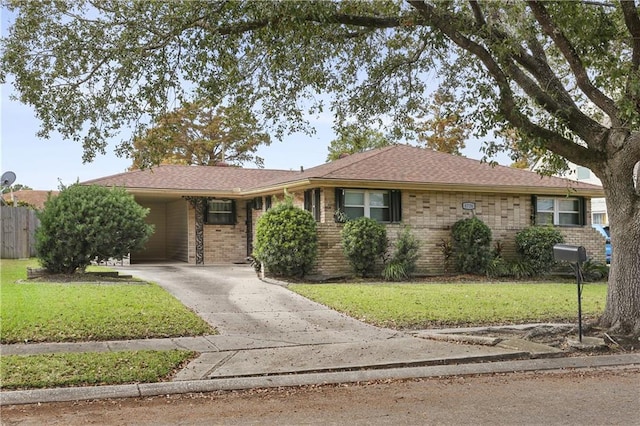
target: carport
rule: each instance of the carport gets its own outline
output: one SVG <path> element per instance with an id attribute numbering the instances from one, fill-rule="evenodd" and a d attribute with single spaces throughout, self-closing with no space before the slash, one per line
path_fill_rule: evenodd
<path id="1" fill-rule="evenodd" d="M 143 250 L 130 253 L 130 263 L 140 263 L 162 261 L 175 261 L 188 262 L 188 202 L 182 197 L 162 195 L 152 196 L 135 196 L 135 200 L 142 206 L 150 210 L 146 219 L 147 223 L 154 225 L 155 230 Z"/>

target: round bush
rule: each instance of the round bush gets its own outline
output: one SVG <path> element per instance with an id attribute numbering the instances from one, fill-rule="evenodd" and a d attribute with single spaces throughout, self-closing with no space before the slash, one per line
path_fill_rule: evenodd
<path id="1" fill-rule="evenodd" d="M 364 276 L 371 275 L 375 272 L 376 262 L 386 253 L 388 242 L 386 232 L 386 228 L 375 220 L 370 218 L 362 217 L 345 223 L 342 233 L 342 239 L 343 251 L 355 272 L 359 276 Z"/>
<path id="2" fill-rule="evenodd" d="M 487 265 L 491 258 L 491 230 L 486 224 L 476 217 L 461 220 L 455 223 L 452 228 L 452 232 L 453 246 L 455 254 L 455 267 L 457 271 L 463 273 L 480 274 L 485 273 Z"/>
<path id="3" fill-rule="evenodd" d="M 53 273 L 63 273 L 70 274 L 89 265 L 93 261 L 104 261 L 112 258 L 120 260 L 132 251 L 142 249 L 149 237 L 153 232 L 153 226 L 145 223 L 145 218 L 149 211 L 136 203 L 133 197 L 121 188 L 109 188 L 98 186 L 87 186 L 75 184 L 65 188 L 56 196 L 47 201 L 43 210 L 39 213 L 40 225 L 36 233 L 36 245 L 37 255 L 43 267 Z"/>
<path id="4" fill-rule="evenodd" d="M 522 260 L 529 265 L 532 271 L 537 275 L 542 275 L 548 273 L 553 267 L 555 263 L 553 252 L 553 246 L 564 241 L 562 234 L 557 229 L 550 226 L 532 226 L 517 233 L 515 239 L 517 252 L 522 256 Z"/>
<path id="5" fill-rule="evenodd" d="M 288 277 L 302 277 L 311 270 L 315 262 L 317 254 L 317 236 L 316 223 L 311 213 L 294 206 L 291 198 L 287 197 L 284 202 L 278 204 L 261 216 L 256 224 L 256 239 L 254 249 L 254 257 L 263 264 L 268 271 L 276 275 Z"/>

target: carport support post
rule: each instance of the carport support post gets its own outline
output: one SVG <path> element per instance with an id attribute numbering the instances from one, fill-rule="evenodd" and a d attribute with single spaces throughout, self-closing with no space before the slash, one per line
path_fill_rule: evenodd
<path id="1" fill-rule="evenodd" d="M 195 212 L 195 256 L 196 264 L 200 265 L 204 264 L 204 218 L 206 207 L 207 198 L 203 197 L 185 197 L 193 207 Z"/>

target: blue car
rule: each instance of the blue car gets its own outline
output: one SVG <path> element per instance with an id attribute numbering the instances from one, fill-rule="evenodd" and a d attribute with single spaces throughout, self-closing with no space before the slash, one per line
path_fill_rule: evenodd
<path id="1" fill-rule="evenodd" d="M 606 263 L 610 265 L 612 253 L 609 226 L 599 225 L 601 224 L 596 224 L 592 225 L 595 229 L 599 231 L 605 238 L 605 253 Z"/>

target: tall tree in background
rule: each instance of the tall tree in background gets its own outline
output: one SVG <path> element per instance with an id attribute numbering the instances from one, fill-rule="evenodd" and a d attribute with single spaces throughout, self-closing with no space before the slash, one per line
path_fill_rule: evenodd
<path id="1" fill-rule="evenodd" d="M 611 264 L 607 302 L 601 322 L 613 332 L 640 335 L 640 194 L 633 181 L 633 168 L 640 160 L 640 17 L 635 1 L 516 1 L 502 2 L 406 0 L 236 2 L 218 1 L 196 2 L 107 1 L 41 2 L 10 0 L 6 6 L 17 15 L 1 45 L 0 80 L 11 74 L 19 100 L 32 106 L 42 123 L 41 135 L 54 131 L 83 143 L 85 161 L 104 151 L 110 137 L 133 126 L 135 135 L 176 100 L 197 98 L 256 112 L 271 134 L 278 138 L 289 132 L 310 130 L 307 118 L 322 112 L 329 97 L 336 122 L 387 123 L 395 138 L 412 133 L 412 118 L 421 113 L 435 76 L 446 87 L 455 87 L 477 138 L 508 127 L 517 129 L 522 137 L 517 147 L 524 152 L 537 148 L 591 169 L 601 179 L 608 202 L 614 257 Z M 492 142 L 485 147 L 488 156 L 509 146 Z M 120 152 L 128 152 L 132 140 L 124 140 Z"/>
<path id="2" fill-rule="evenodd" d="M 465 148 L 465 142 L 472 128 L 471 124 L 465 120 L 462 107 L 456 103 L 452 95 L 441 90 L 439 90 L 433 93 L 432 101 L 427 104 L 425 113 L 418 122 L 416 128 L 418 141 L 423 144 L 428 148 L 438 151 L 458 155 L 462 155 L 461 150 Z"/>
<path id="3" fill-rule="evenodd" d="M 134 138 L 130 155 L 134 161 L 130 169 L 146 168 L 158 164 L 214 165 L 222 163 L 234 165 L 241 165 L 247 162 L 252 162 L 262 168 L 263 160 L 255 154 L 259 146 L 270 144 L 270 138 L 268 134 L 261 132 L 257 122 L 250 112 L 243 111 L 239 112 L 225 107 L 212 108 L 205 102 L 185 102 L 181 108 L 163 115 L 158 118 L 153 126 Z"/>
<path id="4" fill-rule="evenodd" d="M 329 153 L 326 162 L 338 159 L 345 154 L 352 154 L 378 148 L 381 148 L 390 145 L 391 142 L 381 132 L 354 124 L 350 124 L 341 128 L 338 137 L 330 142 L 328 149 Z"/>

